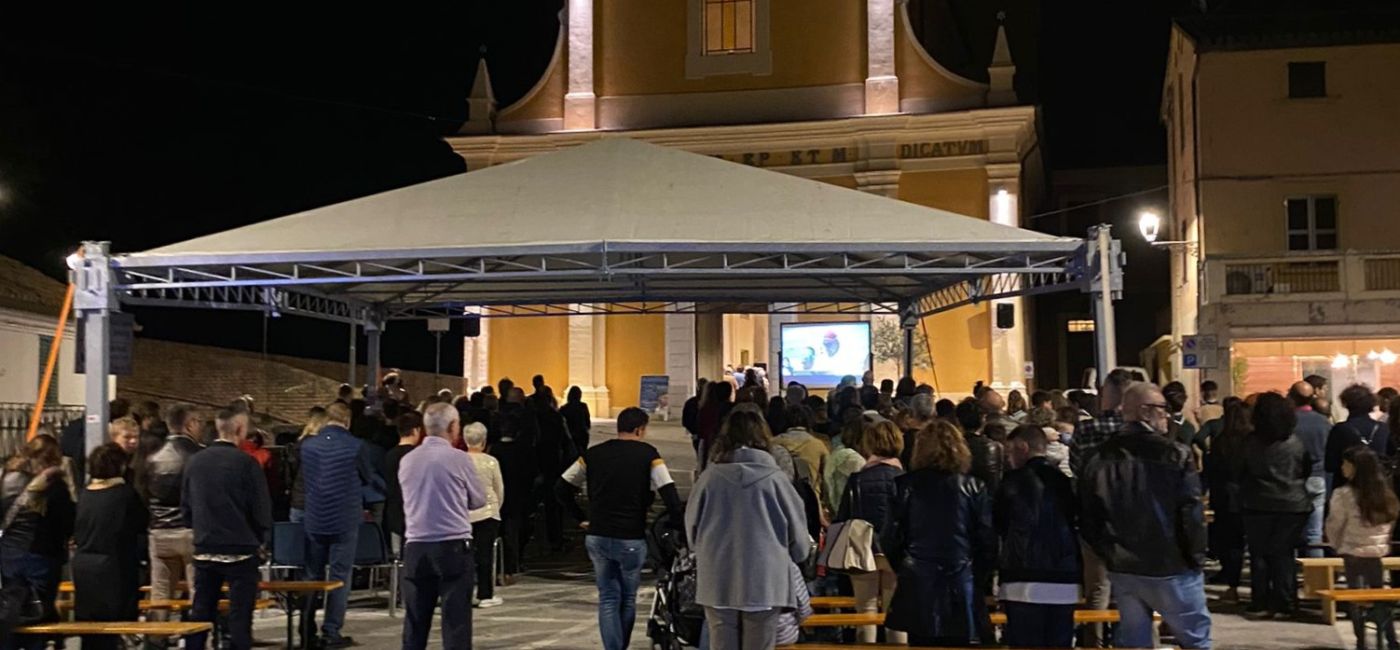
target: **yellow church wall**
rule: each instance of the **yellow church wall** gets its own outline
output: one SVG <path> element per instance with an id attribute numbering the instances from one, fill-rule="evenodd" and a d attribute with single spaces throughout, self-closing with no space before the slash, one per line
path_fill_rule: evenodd
<path id="1" fill-rule="evenodd" d="M 974 108 L 984 105 L 986 86 L 957 76 L 939 65 L 923 48 L 914 36 L 908 21 L 907 9 L 901 4 L 896 11 L 895 39 L 896 65 L 901 100 L 910 101 L 913 106 L 903 109 L 932 112 L 955 109 Z"/>
<path id="2" fill-rule="evenodd" d="M 595 85 L 598 96 L 665 94 L 804 87 L 865 82 L 865 3 L 848 0 L 815 0 L 771 2 L 770 11 L 771 75 L 736 74 L 687 79 L 688 0 L 646 1 L 634 0 L 595 4 Z"/>
<path id="3" fill-rule="evenodd" d="M 665 328 L 665 315 L 654 314 L 650 315 L 624 315 L 607 317 L 606 328 L 606 373 L 610 404 L 615 415 L 623 408 L 638 405 L 641 375 L 666 375 Z"/>
<path id="4" fill-rule="evenodd" d="M 914 375 L 916 381 L 937 387 L 940 396 L 968 394 L 977 380 L 989 381 L 991 372 L 990 312 L 987 305 L 963 307 L 923 318 L 923 326 L 927 329 L 934 368 L 916 368 Z"/>
<path id="5" fill-rule="evenodd" d="M 986 305 L 964 307 L 924 318 L 935 369 L 917 369 L 914 376 L 918 382 L 934 385 L 943 393 L 961 394 L 970 392 L 974 381 L 991 379 L 990 311 Z M 984 168 L 953 170 L 906 172 L 901 175 L 898 198 L 914 203 L 983 219 L 988 218 L 989 205 L 987 176 Z"/>
<path id="6" fill-rule="evenodd" d="M 560 316 L 500 318 L 487 319 L 488 335 L 488 375 L 494 382 L 506 376 L 517 384 L 528 387 L 531 377 L 541 373 L 560 398 L 567 389 L 568 373 L 568 317 Z"/>
<path id="7" fill-rule="evenodd" d="M 983 219 L 988 219 L 989 201 L 987 173 L 981 168 L 908 172 L 901 174 L 897 198 L 916 204 Z"/>
<path id="8" fill-rule="evenodd" d="M 825 177 L 813 179 L 826 183 L 850 189 L 856 189 L 857 185 L 856 178 L 852 175 L 844 175 L 846 176 Z"/>

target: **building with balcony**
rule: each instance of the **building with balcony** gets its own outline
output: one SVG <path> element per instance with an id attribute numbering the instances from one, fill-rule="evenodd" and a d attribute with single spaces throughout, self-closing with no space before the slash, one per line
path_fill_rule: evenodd
<path id="1" fill-rule="evenodd" d="M 1161 236 L 1171 253 L 1172 335 L 1178 346 L 1187 334 L 1214 336 L 1215 348 L 1195 358 L 1215 363 L 1198 371 L 1181 367 L 1182 355 L 1176 355 L 1174 373 L 1191 385 L 1209 377 L 1237 395 L 1282 388 L 1308 374 L 1330 377 L 1334 392 L 1356 381 L 1376 387 L 1400 384 L 1400 217 L 1400 84 L 1400 13 L 1393 5 L 1359 9 L 1355 3 L 1330 3 L 1315 11 L 1206 13 L 1180 19 L 1173 24 L 1161 111 L 1167 127 L 1171 208 Z"/>
<path id="2" fill-rule="evenodd" d="M 1012 52 L 1034 54 L 1033 13 L 998 18 L 992 6 L 970 10 L 960 23 L 946 2 L 913 0 L 815 0 L 793 3 L 764 0 L 702 0 L 614 3 L 569 0 L 562 13 L 553 58 L 531 90 L 507 106 L 497 106 L 485 56 L 476 71 L 468 121 L 449 143 L 473 171 L 621 134 L 633 138 L 1010 225 L 1022 225 L 1022 195 L 1039 193 L 1042 181 L 1036 107 L 1018 102 Z M 640 376 L 669 375 L 673 406 L 690 396 L 696 376 L 718 377 L 725 365 L 778 364 L 778 333 L 784 321 L 845 320 L 843 314 L 706 314 L 692 315 L 564 316 L 486 319 L 480 336 L 467 341 L 464 370 L 473 387 L 507 376 L 520 383 L 539 372 L 557 389 L 578 385 L 597 414 L 637 403 Z M 951 395 L 969 392 L 977 379 L 1003 386 L 1022 385 L 1030 320 L 1019 309 L 1011 321 L 994 322 L 991 303 L 930 315 L 923 324 L 933 364 L 922 364 L 915 377 Z M 895 377 L 897 363 L 876 361 L 879 376 Z"/>

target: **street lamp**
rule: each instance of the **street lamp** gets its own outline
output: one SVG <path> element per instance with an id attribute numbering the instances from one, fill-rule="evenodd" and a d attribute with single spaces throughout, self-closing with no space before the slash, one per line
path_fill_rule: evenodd
<path id="1" fill-rule="evenodd" d="M 1160 216 L 1154 210 L 1143 210 L 1139 213 L 1138 224 L 1142 236 L 1147 242 L 1155 244 L 1159 233 L 1161 220 Z"/>
<path id="2" fill-rule="evenodd" d="M 1162 218 L 1156 210 L 1144 209 L 1138 213 L 1138 226 L 1143 239 L 1153 246 L 1167 247 L 1176 246 L 1184 246 L 1190 249 L 1194 248 L 1196 242 L 1188 240 L 1162 241 L 1157 241 L 1161 228 Z"/>

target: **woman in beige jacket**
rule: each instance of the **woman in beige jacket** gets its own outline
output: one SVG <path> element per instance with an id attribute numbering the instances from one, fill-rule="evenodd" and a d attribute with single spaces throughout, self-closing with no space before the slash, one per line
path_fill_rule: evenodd
<path id="1" fill-rule="evenodd" d="M 1343 560 L 1348 588 L 1383 588 L 1381 558 L 1389 554 L 1392 527 L 1400 513 L 1400 503 L 1390 485 L 1375 453 L 1368 447 L 1359 445 L 1345 452 L 1341 470 L 1350 483 L 1333 491 L 1325 527 L 1327 539 Z M 1374 620 L 1384 624 L 1383 629 L 1388 649 L 1399 649 L 1389 606 L 1378 604 L 1371 608 Z M 1365 650 L 1365 619 L 1360 605 L 1353 605 L 1349 616 L 1356 632 L 1358 650 Z"/>

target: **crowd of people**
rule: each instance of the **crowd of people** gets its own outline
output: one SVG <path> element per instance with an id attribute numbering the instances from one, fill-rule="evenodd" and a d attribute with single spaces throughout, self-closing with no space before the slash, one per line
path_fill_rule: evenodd
<path id="1" fill-rule="evenodd" d="M 393 373 L 377 386 L 356 391 L 346 384 L 325 406 L 312 407 L 301 430 L 271 427 L 246 395 L 219 409 L 118 399 L 110 403 L 109 443 L 87 450 L 82 419 L 57 432 L 44 429 L 7 461 L 1 481 L 0 571 L 6 588 L 24 589 L 28 600 L 43 606 L 25 618 L 55 620 L 59 581 L 71 574 L 77 620 L 128 621 L 138 618 L 139 587 L 149 583 L 152 601 L 190 595 L 192 620 L 213 620 L 222 590 L 228 591 L 227 628 L 231 648 L 250 648 L 252 612 L 275 521 L 300 523 L 302 570 L 296 579 L 341 581 L 344 585 L 312 603 L 301 634 L 323 649 L 355 645 L 343 630 L 359 536 L 370 521 L 385 534 L 386 551 L 403 564 L 401 597 L 405 608 L 405 647 L 424 647 L 435 608 L 442 602 L 446 647 L 471 647 L 470 610 L 498 606 L 494 554 L 499 536 L 505 585 L 517 581 L 539 518 L 546 532 L 535 554 L 545 556 L 566 550 L 562 519 L 566 506 L 553 496 L 554 483 L 588 445 L 592 418 L 576 387 L 561 406 L 542 377 L 534 377 L 530 396 L 507 379 L 460 398 L 444 391 L 414 405 Z M 7 646 L 43 648 L 49 639 L 14 635 Z M 118 637 L 85 637 L 84 646 L 117 647 Z M 189 638 L 186 647 L 203 647 L 203 637 Z M 160 621 L 165 613 L 153 609 L 147 618 Z M 152 646 L 174 642 L 153 638 Z"/>
<path id="2" fill-rule="evenodd" d="M 1293 385 L 1286 395 L 1269 392 L 1220 400 L 1215 382 L 1202 383 L 1199 404 L 1189 405 L 1186 388 L 1177 381 L 1159 387 L 1116 369 L 1097 392 L 1013 391 L 1006 397 L 979 383 L 963 401 L 938 400 L 929 386 L 849 377 L 823 399 L 792 383 L 771 399 L 761 378 L 750 374 L 737 392 L 730 381 L 704 382 L 683 410 L 703 470 L 685 512 L 699 571 L 697 600 L 705 607 L 711 643 L 724 648 L 772 647 L 781 613 L 798 610 L 799 598 L 773 567 L 810 564 L 812 545 L 853 519 L 873 528 L 872 566 L 829 572 L 806 583 L 810 592 L 852 594 L 861 613 L 885 612 L 885 642 L 960 647 L 997 642 L 985 604 L 993 598 L 1008 618 L 1000 642 L 1019 647 L 1071 647 L 1075 642 L 1074 609 L 1117 609 L 1121 618 L 1114 641 L 1121 647 L 1150 647 L 1154 641 L 1154 611 L 1182 648 L 1210 648 L 1211 620 L 1205 593 L 1206 576 L 1226 586 L 1223 600 L 1236 602 L 1247 549 L 1251 580 L 1246 617 L 1297 619 L 1296 557 L 1331 552 L 1344 558 L 1348 587 L 1379 587 L 1399 506 L 1390 470 L 1400 435 L 1400 403 L 1394 390 L 1349 385 L 1338 397 L 1348 417 L 1333 418 L 1327 383 L 1314 375 Z M 1388 606 L 1350 615 L 1362 649 L 1367 618 L 1378 622 L 1390 648 L 1397 648 Z M 1105 631 L 1089 624 L 1078 643 L 1097 647 Z M 785 475 L 759 499 L 752 493 L 767 477 Z M 867 626 L 856 639 L 875 642 L 882 632 Z"/>
<path id="3" fill-rule="evenodd" d="M 342 633 L 357 537 L 367 521 L 387 531 L 389 549 L 403 564 L 404 648 L 424 648 L 439 606 L 445 648 L 470 648 L 472 609 L 499 606 L 492 550 L 500 539 L 507 586 L 518 576 L 538 516 L 547 554 L 567 550 L 563 514 L 578 519 L 599 591 L 599 634 L 609 650 L 630 645 L 654 499 L 661 496 L 669 526 L 682 532 L 696 568 L 694 602 L 704 610 L 703 648 L 767 648 L 797 641 L 811 595 L 850 595 L 861 613 L 885 613 L 884 625 L 859 628 L 856 641 L 935 646 L 1072 647 L 1076 642 L 1075 609 L 1118 609 L 1117 646 L 1153 646 L 1155 611 L 1182 648 L 1211 647 L 1205 570 L 1238 602 L 1244 558 L 1250 561 L 1248 617 L 1297 617 L 1295 556 L 1332 552 L 1343 557 L 1348 587 L 1380 586 L 1399 508 L 1391 467 L 1400 433 L 1400 405 L 1393 390 L 1350 386 L 1339 394 L 1348 417 L 1334 422 L 1327 385 L 1312 376 L 1287 391 L 1219 399 L 1213 382 L 1204 383 L 1196 406 L 1178 382 L 1159 388 L 1115 369 L 1097 392 L 1011 391 L 1007 397 L 981 383 L 960 403 L 938 398 L 927 385 L 849 377 L 823 397 L 794 382 L 770 398 L 767 378 L 750 369 L 743 378 L 701 383 L 682 416 L 702 469 L 684 502 L 663 458 L 646 440 L 650 417 L 638 407 L 620 412 L 616 438 L 591 445 L 592 417 L 575 386 L 562 407 L 539 375 L 530 395 L 507 379 L 461 398 L 445 391 L 414 405 L 393 376 L 357 397 L 348 385 L 326 406 L 312 409 L 299 433 L 273 435 L 259 429 L 251 398 L 238 398 L 208 419 L 190 404 L 111 404 L 110 443 L 85 451 L 81 423 L 30 439 L 0 475 L 0 572 L 7 587 L 24 586 L 50 619 L 64 565 L 70 562 L 78 620 L 136 620 L 140 586 L 149 575 L 152 600 L 191 590 L 193 620 L 212 620 L 226 588 L 229 645 L 251 648 L 252 609 L 273 521 L 301 523 L 305 579 L 345 582 L 311 607 L 302 633 L 327 649 L 355 643 Z M 1367 618 L 1379 623 L 1389 648 L 1397 648 L 1389 607 L 1351 612 L 1361 648 Z M 1007 615 L 1000 640 L 989 620 L 989 600 Z M 1099 646 L 1104 631 L 1085 625 L 1080 645 Z M 47 639 L 17 635 L 7 645 L 42 648 Z M 116 647 L 111 638 L 91 637 L 83 645 Z M 841 538 L 843 558 L 820 548 Z M 862 526 L 872 532 L 864 541 L 846 532 Z"/>

